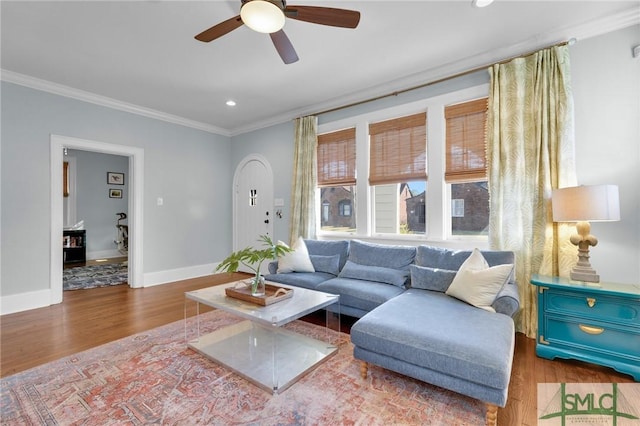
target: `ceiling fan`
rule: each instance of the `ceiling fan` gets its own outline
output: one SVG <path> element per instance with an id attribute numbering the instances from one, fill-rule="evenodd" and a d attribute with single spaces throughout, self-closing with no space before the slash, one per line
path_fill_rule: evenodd
<path id="1" fill-rule="evenodd" d="M 282 29 L 287 18 L 324 25 L 347 28 L 356 28 L 360 19 L 360 12 L 351 10 L 325 7 L 307 6 L 287 6 L 285 0 L 241 0 L 241 7 L 240 14 L 222 22 L 196 35 L 195 39 L 204 42 L 210 42 L 232 31 L 244 24 L 257 32 L 268 33 L 278 53 L 285 64 L 295 63 L 299 59 L 295 50 L 289 39 Z"/>

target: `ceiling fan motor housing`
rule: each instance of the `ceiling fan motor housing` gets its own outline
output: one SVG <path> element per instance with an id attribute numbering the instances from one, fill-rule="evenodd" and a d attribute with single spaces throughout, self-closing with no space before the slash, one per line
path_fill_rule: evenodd
<path id="1" fill-rule="evenodd" d="M 254 1 L 263 1 L 271 3 L 275 5 L 279 8 L 283 10 L 286 8 L 286 1 L 284 0 L 241 0 L 242 5 Z"/>

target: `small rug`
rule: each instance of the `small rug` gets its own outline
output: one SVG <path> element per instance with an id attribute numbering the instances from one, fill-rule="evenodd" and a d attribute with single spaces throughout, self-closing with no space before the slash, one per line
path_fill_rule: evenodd
<path id="1" fill-rule="evenodd" d="M 63 290 L 74 290 L 96 288 L 122 284 L 128 281 L 127 263 L 123 263 L 105 264 L 93 265 L 69 268 L 63 270 Z"/>
<path id="2" fill-rule="evenodd" d="M 194 322 L 192 318 L 186 323 L 181 321 L 103 345 L 0 380 L 0 416 L 2 425 L 125 425 L 427 425 L 484 425 L 484 405 L 479 401 L 376 367 L 371 367 L 367 380 L 361 378 L 359 362 L 353 358 L 353 348 L 348 335 L 336 332 L 327 335 L 324 328 L 301 321 L 290 323 L 286 328 L 319 339 L 328 337 L 332 344 L 340 344 L 339 352 L 280 394 L 274 396 L 185 346 L 185 329 L 191 330 Z M 223 311 L 214 311 L 201 315 L 201 332 L 206 332 L 242 321 Z"/>

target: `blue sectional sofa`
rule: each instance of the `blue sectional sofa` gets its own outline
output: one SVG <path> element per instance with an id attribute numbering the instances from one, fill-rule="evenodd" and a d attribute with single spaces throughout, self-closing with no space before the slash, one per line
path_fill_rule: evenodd
<path id="1" fill-rule="evenodd" d="M 519 309 L 519 298 L 513 267 L 497 265 L 515 265 L 514 253 L 506 251 L 480 251 L 487 267 L 502 268 L 505 281 L 500 284 L 498 293 L 489 305 L 478 307 L 452 296 L 452 283 L 461 267 L 472 255 L 473 251 L 455 251 L 423 245 L 417 247 L 376 244 L 355 240 L 328 241 L 304 240 L 315 272 L 277 273 L 278 263 L 273 261 L 269 266 L 270 274 L 264 277 L 268 280 L 340 295 L 340 312 L 360 319 L 351 327 L 351 339 L 354 346 L 354 357 L 362 361 L 361 373 L 366 379 L 369 363 L 484 401 L 487 405 L 487 424 L 496 424 L 497 408 L 506 406 L 515 342 L 513 317 Z"/>

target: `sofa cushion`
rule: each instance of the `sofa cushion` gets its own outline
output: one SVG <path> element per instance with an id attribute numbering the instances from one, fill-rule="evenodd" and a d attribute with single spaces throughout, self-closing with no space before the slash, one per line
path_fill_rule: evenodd
<path id="1" fill-rule="evenodd" d="M 351 327 L 351 339 L 355 346 L 448 375 L 498 389 L 504 389 L 509 385 L 515 339 L 514 321 L 506 315 L 496 315 L 474 307 L 442 293 L 419 289 L 410 289 L 368 313 Z"/>
<path id="2" fill-rule="evenodd" d="M 277 283 L 281 283 L 314 290 L 319 284 L 336 277 L 334 275 L 321 272 L 307 273 L 309 272 L 293 272 L 295 273 L 273 274 L 265 275 L 265 280 Z"/>
<path id="3" fill-rule="evenodd" d="M 411 276 L 411 287 L 442 292 L 445 292 L 448 288 L 456 275 L 456 271 L 412 265 L 410 266 Z"/>
<path id="4" fill-rule="evenodd" d="M 349 240 L 318 240 L 306 239 L 304 240 L 310 255 L 323 255 L 327 256 L 336 255 L 336 254 L 340 256 L 339 269 L 342 269 L 348 257 L 350 242 Z"/>
<path id="5" fill-rule="evenodd" d="M 389 284 L 404 288 L 404 286 L 409 275 L 409 271 L 377 266 L 361 265 L 348 260 L 339 275 L 342 278 L 348 278 Z"/>
<path id="6" fill-rule="evenodd" d="M 472 252 L 469 250 L 453 250 L 444 248 L 425 245 L 421 245 L 417 247 L 415 263 L 416 265 L 424 267 L 439 268 L 449 270 L 457 271 Z"/>
<path id="7" fill-rule="evenodd" d="M 315 272 L 313 265 L 309 257 L 309 254 L 304 240 L 300 236 L 292 246 L 293 251 L 286 253 L 278 258 L 278 266 L 277 273 L 304 272 Z M 278 240 L 278 244 L 286 245 L 286 244 Z"/>
<path id="8" fill-rule="evenodd" d="M 337 276 L 340 271 L 340 254 L 336 254 L 331 256 L 319 255 L 309 255 L 310 259 L 316 272 L 322 272 Z"/>
<path id="9" fill-rule="evenodd" d="M 349 251 L 349 260 L 355 263 L 362 265 L 377 266 L 409 271 L 409 265 L 414 262 L 416 251 L 415 247 L 390 245 L 369 243 L 357 240 L 352 240 Z"/>
<path id="10" fill-rule="evenodd" d="M 415 264 L 419 266 L 445 269 L 457 271 L 464 262 L 471 254 L 472 250 L 455 250 L 425 245 L 417 246 Z M 482 250 L 481 252 L 490 267 L 503 264 L 511 264 L 515 265 L 515 254 L 513 251 L 493 250 Z M 508 281 L 515 282 L 515 274 L 512 274 Z"/>
<path id="11" fill-rule="evenodd" d="M 478 249 L 474 249 L 472 253 L 460 268 L 446 292 L 447 295 L 457 298 L 477 307 L 493 312 L 495 312 L 494 308 L 491 306 L 495 300 L 497 295 L 503 287 L 511 275 L 513 268 L 512 264 L 499 265 L 490 267 L 481 253 Z"/>
<path id="12" fill-rule="evenodd" d="M 377 282 L 366 282 L 361 280 L 338 277 L 321 283 L 317 286 L 316 290 L 334 294 L 340 294 L 340 305 L 348 306 L 360 309 L 366 311 L 370 311 L 396 296 L 403 293 L 405 290 L 399 287 Z"/>

